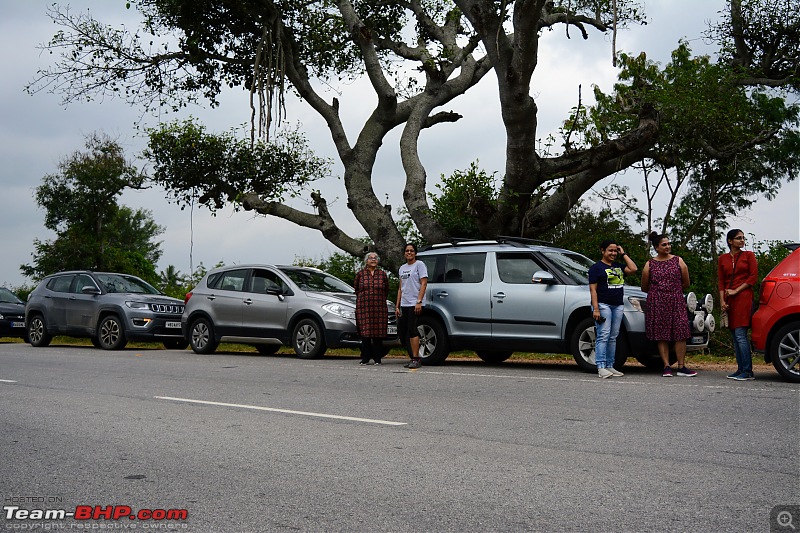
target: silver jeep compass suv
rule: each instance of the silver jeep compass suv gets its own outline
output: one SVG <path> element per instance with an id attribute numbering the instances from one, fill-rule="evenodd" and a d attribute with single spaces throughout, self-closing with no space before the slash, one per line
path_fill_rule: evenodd
<path id="1" fill-rule="evenodd" d="M 595 262 L 578 253 L 519 238 L 500 238 L 490 241 L 465 241 L 435 245 L 419 252 L 417 258 L 425 263 L 429 274 L 423 313 L 418 320 L 423 364 L 435 364 L 444 361 L 451 349 L 473 349 L 485 362 L 498 363 L 509 358 L 513 352 L 571 353 L 582 370 L 596 372 L 594 348 L 595 334 L 588 282 L 588 270 Z M 645 366 L 662 368 L 656 344 L 645 337 L 646 294 L 637 287 L 625 285 L 624 316 L 617 342 L 615 367 L 621 367 L 628 357 L 635 357 Z M 687 314 L 692 325 L 692 336 L 687 342 L 687 350 L 698 350 L 707 347 L 710 330 L 714 330 L 713 299 L 709 294 L 699 303 L 692 292 L 687 297 Z"/>
<path id="2" fill-rule="evenodd" d="M 355 321 L 355 291 L 350 285 L 319 269 L 293 266 L 253 265 L 237 265 L 211 270 L 186 297 L 186 310 L 181 320 L 184 334 L 195 352 L 203 354 L 214 352 L 220 342 L 233 342 L 254 345 L 261 354 L 274 354 L 283 345 L 291 345 L 300 358 L 320 358 L 329 347 L 358 347 L 360 343 Z M 397 328 L 393 303 L 386 301 L 389 312 L 388 339 L 383 348 L 388 352 L 389 344 L 397 339 Z"/>
<path id="3" fill-rule="evenodd" d="M 184 305 L 182 301 L 167 296 L 138 277 L 126 274 L 84 271 L 70 271 L 47 276 L 40 283 L 29 295 L 25 309 L 25 320 L 29 341 L 34 347 L 48 346 L 54 335 L 63 335 L 90 338 L 95 346 L 110 350 L 123 349 L 128 341 L 160 341 L 168 348 L 184 349 L 187 345 L 181 333 L 180 320 Z"/>

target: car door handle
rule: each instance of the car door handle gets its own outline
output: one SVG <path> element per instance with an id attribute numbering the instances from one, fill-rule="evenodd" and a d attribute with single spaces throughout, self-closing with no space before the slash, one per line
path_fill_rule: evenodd
<path id="1" fill-rule="evenodd" d="M 243 303 L 247 305 L 249 305 L 253 304 L 253 300 L 249 298 L 248 298 L 244 300 L 243 299 Z"/>
<path id="2" fill-rule="evenodd" d="M 215 300 L 217 298 L 213 295 L 209 295 L 208 294 L 207 299 L 211 300 Z"/>
<path id="3" fill-rule="evenodd" d="M 436 296 L 440 298 L 445 298 L 449 296 L 448 292 L 446 291 L 441 291 L 437 293 Z"/>
<path id="4" fill-rule="evenodd" d="M 495 294 L 492 296 L 494 297 L 502 300 L 506 296 L 504 292 L 499 292 Z"/>

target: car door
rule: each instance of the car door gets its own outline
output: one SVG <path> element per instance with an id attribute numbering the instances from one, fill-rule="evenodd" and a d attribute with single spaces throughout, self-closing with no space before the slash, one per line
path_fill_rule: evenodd
<path id="1" fill-rule="evenodd" d="M 535 257 L 532 252 L 521 251 L 519 252 L 496 252 L 493 256 L 492 266 L 491 309 L 492 337 L 514 339 L 560 339 L 564 314 L 565 286 L 559 283 L 545 284 L 534 283 L 532 279 L 534 272 L 547 270 Z"/>
<path id="2" fill-rule="evenodd" d="M 71 295 L 71 287 L 75 274 L 66 274 L 53 277 L 47 284 L 42 303 L 42 309 L 44 317 L 50 331 L 53 332 L 63 333 L 67 331 L 67 324 L 66 313 Z"/>
<path id="3" fill-rule="evenodd" d="M 241 336 L 243 311 L 244 289 L 249 269 L 235 269 L 223 272 L 217 276 L 205 297 L 212 301 L 214 328 L 220 336 Z"/>
<path id="4" fill-rule="evenodd" d="M 439 311 L 444 317 L 451 330 L 448 334 L 455 336 L 488 339 L 491 335 L 491 311 L 489 303 L 489 292 L 490 288 L 489 277 L 486 273 L 487 255 L 484 251 L 475 253 L 459 253 L 446 255 L 441 275 L 436 275 L 428 280 L 431 307 Z"/>
<path id="5" fill-rule="evenodd" d="M 99 296 L 96 294 L 87 294 L 82 292 L 84 287 L 91 287 L 99 291 L 99 288 L 91 276 L 87 274 L 79 274 L 74 277 L 70 290 L 70 294 L 65 306 L 65 310 L 66 328 L 69 333 L 74 333 L 81 334 L 94 331 L 97 325 L 95 322 L 97 305 Z"/>
<path id="6" fill-rule="evenodd" d="M 284 295 L 287 289 L 286 285 L 277 273 L 267 269 L 253 269 L 247 289 L 243 295 L 242 320 L 242 336 L 253 338 L 282 340 L 287 338 L 286 327 L 288 307 L 287 299 Z"/>

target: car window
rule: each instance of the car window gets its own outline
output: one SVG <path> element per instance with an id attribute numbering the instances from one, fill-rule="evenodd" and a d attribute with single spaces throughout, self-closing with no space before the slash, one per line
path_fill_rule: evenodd
<path id="1" fill-rule="evenodd" d="M 104 273 L 106 274 L 96 274 L 96 278 L 106 292 L 111 293 L 153 294 L 162 294 L 158 290 L 153 287 L 143 280 L 136 277 L 122 274 Z"/>
<path id="2" fill-rule="evenodd" d="M 503 282 L 511 284 L 531 284 L 533 275 L 536 271 L 546 270 L 541 264 L 537 262 L 531 254 L 522 254 L 498 253 L 496 256 L 497 269 L 500 278 Z"/>
<path id="3" fill-rule="evenodd" d="M 83 287 L 89 286 L 97 289 L 97 285 L 94 281 L 89 275 L 85 274 L 80 274 L 76 276 L 75 282 L 72 286 L 72 292 L 78 294 L 82 292 Z"/>
<path id="4" fill-rule="evenodd" d="M 430 283 L 439 282 L 443 282 L 443 273 L 436 269 L 438 255 L 430 255 L 416 258 L 424 263 L 429 276 L 428 281 Z"/>
<path id="5" fill-rule="evenodd" d="M 51 279 L 47 284 L 48 289 L 55 292 L 59 292 L 68 293 L 70 289 L 74 275 L 67 275 L 63 276 L 57 276 Z"/>
<path id="6" fill-rule="evenodd" d="M 555 265 L 559 272 L 569 278 L 577 284 L 584 285 L 588 285 L 588 270 L 595 262 L 580 254 L 574 252 L 552 251 L 546 251 L 542 254 Z"/>
<path id="7" fill-rule="evenodd" d="M 0 302 L 5 303 L 23 303 L 16 295 L 9 290 L 5 288 L 0 287 Z"/>
<path id="8" fill-rule="evenodd" d="M 266 270 L 255 269 L 252 274 L 250 292 L 262 294 L 267 294 L 269 290 L 281 290 L 286 293 L 285 284 L 276 273 Z"/>
<path id="9" fill-rule="evenodd" d="M 279 268 L 285 274 L 303 291 L 320 292 L 330 292 L 351 294 L 355 292 L 351 286 L 331 275 L 321 271 L 307 269 L 289 268 Z"/>
<path id="10" fill-rule="evenodd" d="M 468 254 L 451 254 L 446 257 L 443 278 L 443 283 L 478 283 L 482 282 L 484 278 L 485 261 L 486 253 L 470 253 Z"/>
<path id="11" fill-rule="evenodd" d="M 239 269 L 222 272 L 214 281 L 213 286 L 209 284 L 210 288 L 231 291 L 242 291 L 244 287 L 244 283 L 247 276 L 248 269 Z"/>

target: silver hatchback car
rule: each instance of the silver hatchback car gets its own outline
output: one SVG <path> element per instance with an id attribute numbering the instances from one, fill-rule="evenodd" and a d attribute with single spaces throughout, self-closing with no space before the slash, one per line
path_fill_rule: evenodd
<path id="1" fill-rule="evenodd" d="M 444 361 L 451 349 L 473 349 L 485 362 L 498 363 L 509 358 L 513 352 L 571 353 L 582 370 L 596 372 L 594 347 L 595 331 L 591 310 L 587 270 L 595 262 L 578 253 L 523 239 L 499 238 L 493 241 L 466 241 L 432 246 L 418 253 L 417 258 L 425 263 L 429 274 L 424 311 L 418 320 L 423 364 L 435 364 Z M 621 367 L 629 357 L 634 357 L 647 367 L 661 367 L 655 342 L 646 340 L 644 315 L 647 295 L 637 287 L 625 286 L 624 316 L 617 344 L 615 367 Z M 692 327 L 692 336 L 687 343 L 687 350 L 698 350 L 707 347 L 710 332 L 714 330 L 713 299 L 709 294 L 700 303 L 691 292 L 687 298 L 687 311 Z"/>
<path id="2" fill-rule="evenodd" d="M 319 269 L 305 267 L 260 265 L 237 265 L 211 270 L 185 298 L 186 308 L 181 320 L 184 334 L 195 353 L 205 354 L 214 352 L 220 342 L 233 342 L 254 345 L 261 354 L 273 354 L 283 345 L 291 345 L 299 357 L 307 359 L 321 357 L 329 347 L 358 347 L 361 341 L 355 323 L 355 291 L 350 285 Z M 390 344 L 397 339 L 397 326 L 393 303 L 386 301 L 389 312 L 388 339 L 383 348 L 388 352 Z"/>
<path id="3" fill-rule="evenodd" d="M 90 338 L 95 346 L 110 350 L 123 349 L 129 340 L 162 342 L 166 348 L 185 349 L 187 345 L 181 333 L 180 320 L 183 310 L 183 302 L 165 295 L 140 278 L 128 274 L 85 271 L 68 271 L 45 277 L 29 295 L 25 309 L 25 320 L 29 341 L 34 347 L 48 346 L 54 335 L 63 335 Z"/>

